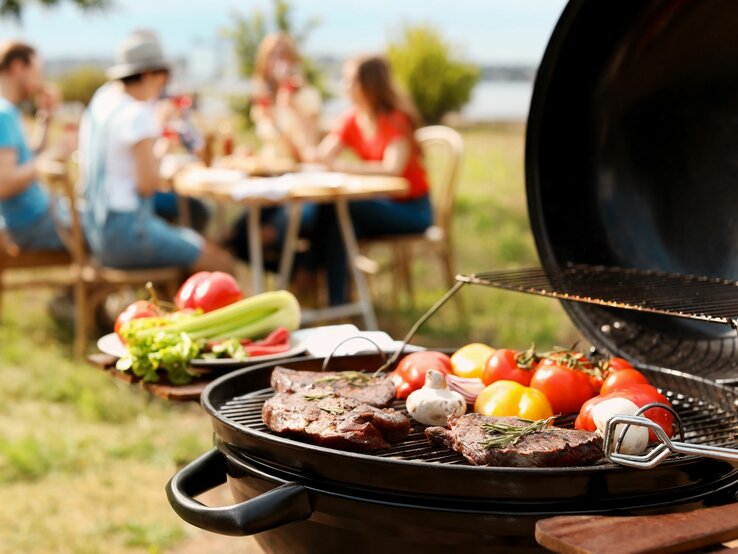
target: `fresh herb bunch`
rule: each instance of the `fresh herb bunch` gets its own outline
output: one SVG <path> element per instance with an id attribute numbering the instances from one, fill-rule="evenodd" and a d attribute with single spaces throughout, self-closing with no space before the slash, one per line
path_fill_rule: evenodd
<path id="1" fill-rule="evenodd" d="M 332 393 L 328 392 L 318 391 L 318 392 L 306 394 L 304 396 L 305 399 L 309 401 L 318 401 L 333 395 Z"/>
<path id="2" fill-rule="evenodd" d="M 483 428 L 490 436 L 481 443 L 486 449 L 499 448 L 506 448 L 514 445 L 523 437 L 527 435 L 543 431 L 548 427 L 555 417 L 555 415 L 548 418 L 537 420 L 529 420 L 521 418 L 516 418 L 520 421 L 529 424 L 524 426 L 517 426 L 502 422 L 484 424 Z"/>
<path id="3" fill-rule="evenodd" d="M 314 381 L 315 384 L 332 384 L 340 381 L 344 381 L 353 386 L 360 387 L 366 386 L 376 379 L 372 374 L 356 371 L 343 371 L 345 372 L 340 372 L 334 375 L 330 375 L 319 378 Z"/>

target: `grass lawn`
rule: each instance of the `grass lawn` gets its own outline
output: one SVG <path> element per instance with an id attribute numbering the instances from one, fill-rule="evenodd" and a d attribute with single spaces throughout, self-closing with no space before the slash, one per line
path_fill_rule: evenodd
<path id="1" fill-rule="evenodd" d="M 178 466 L 210 448 L 210 421 L 193 405 L 175 405 L 152 398 L 140 390 L 116 381 L 94 368 L 69 361 L 70 340 L 51 323 L 45 306 L 52 293 L 32 291 L 5 294 L 0 337 L 0 485 L 3 506 L 0 510 L 0 553 L 36 552 L 79 553 L 178 552 L 198 533 L 181 521 L 169 507 L 162 488 Z M 458 196 L 455 234 L 459 271 L 468 272 L 537 264 L 526 214 L 523 167 L 523 127 L 498 126 L 465 130 L 466 156 Z M 426 344 L 453 347 L 476 339 L 496 346 L 527 347 L 533 340 L 542 347 L 569 343 L 578 336 L 556 301 L 468 286 L 462 291 L 469 316 L 461 322 L 450 304 L 420 334 Z M 417 296 L 414 309 L 404 302 L 398 315 L 390 310 L 389 278 L 379 275 L 373 282 L 382 328 L 402 336 L 419 314 L 446 290 L 433 265 L 421 257 L 415 267 Z"/>

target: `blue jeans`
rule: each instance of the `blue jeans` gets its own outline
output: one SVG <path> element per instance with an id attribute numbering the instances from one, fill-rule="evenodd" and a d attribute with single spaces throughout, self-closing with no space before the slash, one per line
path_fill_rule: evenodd
<path id="1" fill-rule="evenodd" d="M 173 192 L 160 192 L 155 193 L 153 196 L 154 213 L 167 221 L 171 223 L 175 222 L 179 216 L 179 200 L 177 194 Z M 201 200 L 188 197 L 184 198 L 188 207 L 191 227 L 200 233 L 204 232 L 210 217 L 209 211 L 207 207 Z"/>
<path id="2" fill-rule="evenodd" d="M 137 211 L 125 212 L 109 211 L 103 230 L 90 229 L 90 233 L 96 233 L 100 240 L 91 242 L 91 247 L 96 258 L 105 266 L 126 269 L 151 268 L 168 266 L 191 267 L 201 255 L 204 239 L 192 229 L 170 225 L 153 212 L 153 200 L 145 199 Z"/>
<path id="3" fill-rule="evenodd" d="M 65 246 L 58 234 L 51 212 L 49 211 L 38 220 L 27 226 L 20 228 L 5 229 L 14 243 L 22 249 L 32 251 L 37 250 L 64 250 Z M 67 222 L 69 213 L 63 203 L 57 204 L 57 211 L 63 222 Z"/>
<path id="4" fill-rule="evenodd" d="M 376 199 L 352 202 L 348 204 L 357 239 L 368 238 L 374 236 L 423 233 L 433 223 L 433 211 L 428 195 L 404 202 L 388 199 Z M 344 304 L 348 299 L 347 282 L 348 270 L 346 253 L 333 204 L 320 206 L 315 226 L 315 231 L 311 242 L 316 256 L 317 263 L 325 265 L 327 271 L 330 305 Z"/>

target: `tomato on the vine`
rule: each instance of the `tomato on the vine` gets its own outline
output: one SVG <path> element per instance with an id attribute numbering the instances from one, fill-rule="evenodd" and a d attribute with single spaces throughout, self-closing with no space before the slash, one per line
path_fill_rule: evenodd
<path id="1" fill-rule="evenodd" d="M 619 357 L 611 357 L 607 362 L 607 371 L 618 371 L 624 369 L 635 369 L 626 359 Z"/>
<path id="2" fill-rule="evenodd" d="M 489 385 L 495 382 L 503 380 L 514 381 L 524 386 L 529 386 L 532 376 L 537 364 L 532 346 L 531 349 L 524 352 L 519 352 L 509 349 L 497 349 L 487 361 L 483 370 L 482 379 L 485 385 Z"/>
<path id="3" fill-rule="evenodd" d="M 596 392 L 600 393 L 605 380 L 613 373 L 625 369 L 634 370 L 633 366 L 628 361 L 623 358 L 618 357 L 614 357 L 606 360 L 601 360 L 596 363 L 592 369 L 590 378 L 593 386 Z"/>
<path id="4" fill-rule="evenodd" d="M 114 326 L 114 330 L 121 340 L 125 342 L 120 333 L 120 328 L 126 323 L 132 320 L 141 318 L 156 317 L 161 315 L 162 313 L 158 306 L 152 302 L 144 300 L 139 300 L 134 302 L 124 309 L 117 317 Z"/>
<path id="5" fill-rule="evenodd" d="M 544 393 L 551 404 L 554 414 L 562 414 L 576 413 L 586 401 L 593 397 L 595 392 L 588 373 L 583 370 L 569 367 L 565 363 L 548 357 L 541 362 L 532 377 L 530 387 L 537 389 Z"/>
<path id="6" fill-rule="evenodd" d="M 601 394 L 605 395 L 620 389 L 636 384 L 649 384 L 648 379 L 640 372 L 634 369 L 621 369 L 616 371 L 612 371 L 607 377 L 604 382 L 601 389 Z"/>

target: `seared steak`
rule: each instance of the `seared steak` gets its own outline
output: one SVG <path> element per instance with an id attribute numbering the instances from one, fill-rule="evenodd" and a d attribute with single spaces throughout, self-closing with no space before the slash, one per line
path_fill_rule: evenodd
<path id="1" fill-rule="evenodd" d="M 346 372 L 320 372 L 292 370 L 284 367 L 278 367 L 273 370 L 271 377 L 272 388 L 277 392 L 293 392 L 320 387 L 330 387 L 334 392 L 372 406 L 381 407 L 388 407 L 394 400 L 395 386 L 387 375 L 382 375 L 375 377 L 370 373 L 350 371 Z"/>
<path id="2" fill-rule="evenodd" d="M 318 445 L 347 450 L 366 451 L 382 449 L 405 439 L 410 429 L 410 421 L 405 415 L 392 409 L 380 409 L 334 392 L 331 387 L 321 387 L 290 393 L 278 393 L 266 401 L 262 410 L 263 421 L 272 430 L 278 433 L 305 438 Z"/>
<path id="3" fill-rule="evenodd" d="M 428 427 L 425 431 L 427 439 L 433 444 L 441 445 L 459 452 L 475 465 L 523 467 L 561 467 L 590 465 L 603 457 L 601 438 L 594 433 L 550 427 L 542 431 L 522 436 L 516 444 L 506 447 L 485 447 L 484 442 L 492 436 L 483 426 L 487 424 L 504 423 L 518 427 L 529 425 L 515 417 L 490 417 L 472 413 L 456 418 L 449 418 L 449 429 L 441 427 Z"/>

